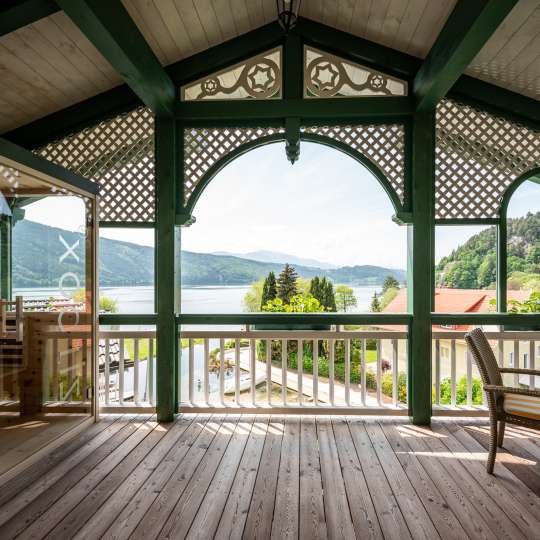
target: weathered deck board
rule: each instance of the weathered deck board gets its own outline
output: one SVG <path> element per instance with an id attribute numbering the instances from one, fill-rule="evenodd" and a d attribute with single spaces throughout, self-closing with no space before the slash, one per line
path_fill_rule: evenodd
<path id="1" fill-rule="evenodd" d="M 403 419 L 251 416 L 192 415 L 181 416 L 174 424 L 160 425 L 150 416 L 129 416 L 104 422 L 102 429 L 91 427 L 68 444 L 69 452 L 58 449 L 39 466 L 28 468 L 28 479 L 16 478 L 9 498 L 0 509 L 0 538 L 74 538 L 80 539 L 168 538 L 306 538 L 446 538 L 535 538 L 540 527 L 540 493 L 538 489 L 540 440 L 536 432 L 510 427 L 507 448 L 501 452 L 493 477 L 484 472 L 486 421 L 473 419 L 435 419 L 432 429 L 415 427 Z"/>

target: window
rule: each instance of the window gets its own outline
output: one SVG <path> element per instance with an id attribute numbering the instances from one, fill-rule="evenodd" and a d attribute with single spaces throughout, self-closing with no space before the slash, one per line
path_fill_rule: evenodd
<path id="1" fill-rule="evenodd" d="M 99 258 L 100 306 L 100 313 L 146 314 L 154 313 L 154 229 L 124 228 L 100 228 Z"/>

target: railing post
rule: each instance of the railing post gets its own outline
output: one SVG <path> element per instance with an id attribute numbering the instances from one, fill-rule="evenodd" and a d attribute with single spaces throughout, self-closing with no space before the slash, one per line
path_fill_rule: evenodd
<path id="1" fill-rule="evenodd" d="M 409 414 L 415 424 L 425 425 L 430 423 L 432 409 L 431 374 L 431 313 L 433 304 L 434 228 L 433 212 L 434 208 L 435 119 L 435 111 L 415 113 L 413 120 L 412 139 L 412 188 L 413 226 L 409 226 L 408 304 L 409 310 L 413 315 L 409 335 L 409 379 L 408 390 Z"/>
<path id="2" fill-rule="evenodd" d="M 159 421 L 172 421 L 177 410 L 177 370 L 178 336 L 175 319 L 176 303 L 178 297 L 179 279 L 176 275 L 177 269 L 175 251 L 181 249 L 176 244 L 175 218 L 176 214 L 176 187 L 179 181 L 177 156 L 182 154 L 178 141 L 176 124 L 174 118 L 156 116 L 155 124 L 155 168 L 156 190 L 156 284 L 157 329 L 156 391 L 157 395 L 157 416 Z"/>

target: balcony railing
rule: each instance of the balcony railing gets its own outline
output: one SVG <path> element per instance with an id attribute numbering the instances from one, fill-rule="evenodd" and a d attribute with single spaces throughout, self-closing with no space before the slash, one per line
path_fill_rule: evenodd
<path id="1" fill-rule="evenodd" d="M 486 400 L 479 373 L 466 346 L 464 339 L 465 332 L 455 331 L 434 331 L 432 335 L 433 339 L 433 399 L 435 412 L 446 413 L 450 410 L 457 411 L 461 410 L 469 414 L 474 410 L 479 412 L 486 411 Z M 485 331 L 485 332 L 491 344 L 500 367 L 509 367 L 535 369 L 540 351 L 540 331 Z M 515 374 L 507 383 L 512 386 L 536 388 L 540 388 L 540 377 L 528 376 L 519 376 Z"/>
<path id="2" fill-rule="evenodd" d="M 367 316 L 360 317 L 363 326 L 323 325 L 323 330 L 278 329 L 266 330 L 257 325 L 235 324 L 253 318 L 240 315 L 231 320 L 231 316 L 191 317 L 189 325 L 227 324 L 216 329 L 183 328 L 180 332 L 178 374 L 179 408 L 201 410 L 284 410 L 288 412 L 313 410 L 319 412 L 339 410 L 407 414 L 407 324 L 398 330 L 388 326 L 388 322 L 396 322 L 393 317 L 380 317 L 382 326 L 366 328 Z M 109 330 L 100 334 L 99 396 L 102 407 L 138 407 L 155 405 L 156 355 L 154 331 L 135 331 Z M 315 321 L 317 327 L 329 320 L 325 318 Z M 401 316 L 396 323 L 402 323 L 409 316 Z"/>

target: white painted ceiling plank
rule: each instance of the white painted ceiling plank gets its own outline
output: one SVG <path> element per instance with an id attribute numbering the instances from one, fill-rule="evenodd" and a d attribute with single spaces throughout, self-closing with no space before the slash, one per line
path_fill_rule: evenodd
<path id="1" fill-rule="evenodd" d="M 173 0 L 154 0 L 155 5 L 158 10 L 163 21 L 175 45 L 175 51 L 173 55 L 173 62 L 192 54 L 194 49 L 192 42 L 185 26 Z"/>
<path id="2" fill-rule="evenodd" d="M 76 43 L 81 50 L 92 62 L 106 78 L 112 87 L 122 83 L 122 79 L 118 74 L 101 54 L 64 12 L 60 11 L 50 16 L 51 19 L 72 42 Z"/>
<path id="3" fill-rule="evenodd" d="M 192 0 L 175 0 L 175 5 L 190 38 L 193 48 L 193 52 L 198 52 L 209 47 L 209 45 L 207 37 L 193 3 Z"/>

